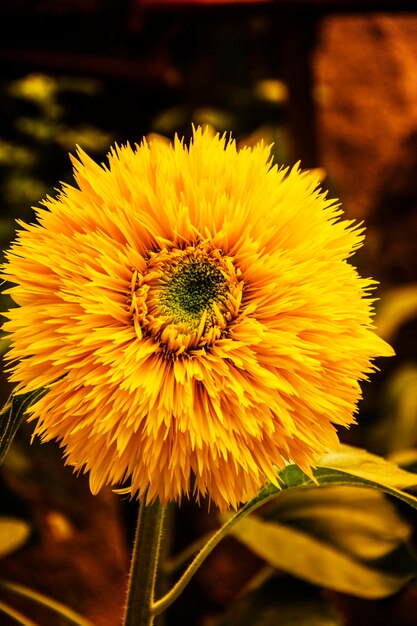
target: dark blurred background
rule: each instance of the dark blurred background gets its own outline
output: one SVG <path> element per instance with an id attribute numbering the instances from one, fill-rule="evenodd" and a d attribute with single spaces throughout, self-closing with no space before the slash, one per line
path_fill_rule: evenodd
<path id="1" fill-rule="evenodd" d="M 104 161 L 111 143 L 139 142 L 148 133 L 191 135 L 191 123 L 209 123 L 220 131 L 232 131 L 239 142 L 251 145 L 261 138 L 272 144 L 277 161 L 288 165 L 300 160 L 302 168 L 321 168 L 331 195 L 340 198 L 348 217 L 366 221 L 367 238 L 364 250 L 354 258 L 362 273 L 381 281 L 377 320 L 381 334 L 394 344 L 397 357 L 377 363 L 381 369 L 365 387 L 357 427 L 340 434 L 343 440 L 386 456 L 417 447 L 417 252 L 417 8 L 414 0 L 278 0 L 262 1 L 182 0 L 3 0 L 0 5 L 0 238 L 3 251 L 13 238 L 17 219 L 31 220 L 32 207 L 61 183 L 73 180 L 68 156 L 79 143 L 95 160 Z M 0 563 L 0 577 L 19 581 L 74 606 L 99 626 L 111 626 L 120 623 L 136 505 L 118 498 L 108 490 L 93 499 L 85 477 L 75 477 L 63 465 L 57 445 L 30 444 L 31 426 L 23 425 L 0 473 L 0 514 L 25 520 L 30 531 L 26 542 L 14 554 L 5 554 Z M 214 554 L 167 617 L 166 625 L 210 626 L 260 564 L 257 559 L 231 539 Z M 392 597 L 378 602 L 334 595 L 345 625 L 417 625 L 417 598 L 413 586 Z M 187 502 L 175 518 L 174 544 L 177 548 L 218 523 L 214 511 L 200 513 Z M 14 598 L 14 604 L 41 625 L 60 626 L 49 613 Z M 4 403 L 11 389 L 3 374 L 1 398 Z M 9 305 L 6 296 L 2 297 L 2 311 Z M 0 616 L 0 625 L 15 623 Z M 2 353 L 7 349 L 7 339 L 1 339 Z"/>

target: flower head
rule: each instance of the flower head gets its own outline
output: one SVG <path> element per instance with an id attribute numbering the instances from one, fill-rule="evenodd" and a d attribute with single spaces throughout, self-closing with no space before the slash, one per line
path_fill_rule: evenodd
<path id="1" fill-rule="evenodd" d="M 36 432 L 45 440 L 59 440 L 69 464 L 89 473 L 92 491 L 129 480 L 132 494 L 166 502 L 193 493 L 198 497 L 207 496 L 222 509 L 249 500 L 268 481 L 276 482 L 277 470 L 291 460 L 309 474 L 318 455 L 338 446 L 337 427 L 352 424 L 361 394 L 359 383 L 373 370 L 372 358 L 393 352 L 372 330 L 372 280 L 361 278 L 347 259 L 362 245 L 363 229 L 341 218 L 340 206 L 321 192 L 316 177 L 297 168 L 278 170 L 264 144 L 238 150 L 233 139 L 197 128 L 189 147 L 177 138 L 172 145 L 161 138 L 111 149 L 107 165 L 99 166 L 80 150 L 73 160 L 77 187 L 64 185 L 56 198 L 48 197 L 36 211 L 37 223 L 22 224 L 2 271 L 3 278 L 15 285 L 8 290 L 17 305 L 6 314 L 5 330 L 11 335 L 10 377 L 21 393 L 45 387 L 48 391 L 30 409 Z"/>

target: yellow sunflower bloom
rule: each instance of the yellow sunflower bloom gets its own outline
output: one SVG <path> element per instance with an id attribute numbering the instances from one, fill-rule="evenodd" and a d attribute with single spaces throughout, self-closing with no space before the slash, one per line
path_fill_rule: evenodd
<path id="1" fill-rule="evenodd" d="M 347 260 L 363 243 L 363 227 L 341 219 L 341 207 L 322 192 L 314 175 L 273 165 L 268 146 L 238 149 L 232 138 L 197 128 L 189 147 L 177 138 L 172 145 L 158 136 L 135 146 L 114 147 L 108 157 L 108 165 L 99 166 L 80 150 L 73 162 L 77 188 L 65 184 L 56 198 L 48 197 L 36 211 L 37 224 L 22 224 L 1 272 L 4 279 L 15 284 L 8 291 L 17 305 L 8 312 L 4 327 L 13 343 L 8 355 L 10 376 L 20 393 L 42 388 L 49 390 L 29 410 L 42 440 L 59 440 L 69 465 L 89 473 L 91 489 L 95 494 L 105 485 L 119 485 L 128 479 L 132 495 L 165 502 L 193 494 L 198 499 L 206 496 L 223 510 L 251 499 L 268 480 L 276 484 L 277 470 L 292 461 L 309 474 L 318 455 L 338 446 L 337 427 L 352 424 L 361 394 L 359 383 L 374 369 L 372 358 L 394 354 L 391 348 L 373 332 L 371 291 L 376 282 L 362 278 Z"/>

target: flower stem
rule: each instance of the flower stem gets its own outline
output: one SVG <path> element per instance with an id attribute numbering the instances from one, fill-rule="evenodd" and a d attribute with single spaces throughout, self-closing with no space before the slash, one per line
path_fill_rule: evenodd
<path id="1" fill-rule="evenodd" d="M 157 501 L 151 504 L 146 504 L 146 497 L 144 497 L 140 504 L 129 579 L 126 607 L 123 626 L 151 626 L 153 622 L 152 608 L 158 564 L 161 538 L 165 508 Z"/>
<path id="2" fill-rule="evenodd" d="M 196 555 L 180 578 L 164 596 L 152 604 L 152 613 L 158 615 L 168 608 L 179 596 L 202 564 L 213 550 L 228 533 L 235 524 L 241 519 L 252 512 L 277 495 L 275 492 L 265 496 L 262 490 L 256 497 L 245 505 L 238 511 L 234 514 L 228 516 L 225 522 L 210 538 L 203 546 Z"/>

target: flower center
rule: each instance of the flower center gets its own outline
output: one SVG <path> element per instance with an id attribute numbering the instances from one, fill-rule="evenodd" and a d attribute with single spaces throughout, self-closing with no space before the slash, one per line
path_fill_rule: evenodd
<path id="1" fill-rule="evenodd" d="M 204 312 L 209 309 L 214 302 L 221 303 L 227 290 L 227 282 L 223 273 L 211 260 L 204 258 L 188 258 L 179 263 L 162 289 L 159 297 L 161 308 L 166 315 L 172 315 L 176 321 L 193 324 L 199 322 Z"/>
<path id="2" fill-rule="evenodd" d="M 166 356 L 176 356 L 207 348 L 224 335 L 230 323 L 238 316 L 243 294 L 243 282 L 240 270 L 234 267 L 232 259 L 208 244 L 200 244 L 182 249 L 164 249 L 150 254 L 145 271 L 133 270 L 129 303 L 132 320 L 138 337 L 149 336 L 159 343 L 160 349 Z"/>

